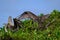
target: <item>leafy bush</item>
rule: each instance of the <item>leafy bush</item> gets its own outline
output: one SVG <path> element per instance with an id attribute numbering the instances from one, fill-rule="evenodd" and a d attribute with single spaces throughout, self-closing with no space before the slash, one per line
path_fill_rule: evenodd
<path id="1" fill-rule="evenodd" d="M 23 21 L 23 24 L 22 29 L 21 27 L 18 31 L 14 32 L 8 31 L 7 34 L 4 30 L 4 29 L 3 27 L 0 31 L 0 40 L 60 40 L 60 12 L 55 10 L 52 12 L 51 11 L 50 17 L 46 20 L 46 24 L 47 23 L 53 20 L 54 18 L 55 20 L 56 21 L 49 25 L 49 27 L 45 30 L 42 31 L 40 30 L 35 29 L 38 27 L 38 23 L 36 22 L 31 21 L 33 20 L 27 20 Z"/>

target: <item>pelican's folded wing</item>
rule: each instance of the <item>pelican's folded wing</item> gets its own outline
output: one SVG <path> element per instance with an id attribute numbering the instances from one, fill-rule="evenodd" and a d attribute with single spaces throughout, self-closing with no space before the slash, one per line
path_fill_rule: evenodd
<path id="1" fill-rule="evenodd" d="M 18 17 L 18 19 L 29 18 L 33 19 L 34 20 L 38 18 L 36 15 L 29 11 L 24 12 L 23 15 L 22 13 L 20 17 Z"/>

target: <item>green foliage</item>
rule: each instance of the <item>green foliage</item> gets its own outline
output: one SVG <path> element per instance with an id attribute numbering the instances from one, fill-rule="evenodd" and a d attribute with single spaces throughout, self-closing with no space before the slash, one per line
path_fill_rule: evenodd
<path id="1" fill-rule="evenodd" d="M 60 12 L 56 10 L 53 10 L 50 15 L 50 17 L 45 21 L 46 25 L 47 23 L 52 21 L 54 18 L 55 20 L 56 21 L 49 25 L 49 26 L 46 30 L 40 31 L 42 30 L 37 30 L 38 24 L 37 22 L 33 22 L 32 20 L 26 20 L 21 22 L 23 22 L 22 26 L 23 27 L 18 30 L 19 31 L 13 32 L 10 31 L 10 29 L 7 33 L 3 30 L 5 29 L 3 27 L 0 31 L 0 40 L 60 40 Z"/>
<path id="2" fill-rule="evenodd" d="M 41 14 L 37 16 L 43 16 L 45 14 L 41 13 Z"/>

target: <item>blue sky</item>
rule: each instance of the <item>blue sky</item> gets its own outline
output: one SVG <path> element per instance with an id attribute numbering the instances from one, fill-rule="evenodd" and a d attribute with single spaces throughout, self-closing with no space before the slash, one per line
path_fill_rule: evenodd
<path id="1" fill-rule="evenodd" d="M 37 15 L 40 13 L 48 14 L 49 13 L 53 10 L 55 9 L 60 11 L 60 0 L 0 0 L 0 27 L 2 27 L 4 23 L 7 23 L 8 16 L 12 16 L 13 18 L 16 17 L 21 14 L 25 11 L 30 11 Z"/>

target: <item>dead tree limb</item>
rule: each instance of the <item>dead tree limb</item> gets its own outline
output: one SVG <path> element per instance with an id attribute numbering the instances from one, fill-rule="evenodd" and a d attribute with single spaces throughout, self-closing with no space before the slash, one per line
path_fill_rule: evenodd
<path id="1" fill-rule="evenodd" d="M 45 25 L 46 28 L 51 24 L 56 21 L 55 20 L 54 18 L 52 21 Z"/>

